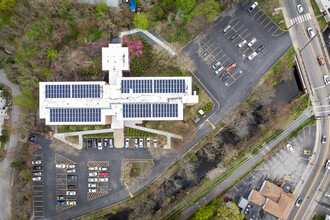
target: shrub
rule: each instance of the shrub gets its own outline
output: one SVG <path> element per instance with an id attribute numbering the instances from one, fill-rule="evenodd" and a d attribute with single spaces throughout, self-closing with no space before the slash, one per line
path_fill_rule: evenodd
<path id="1" fill-rule="evenodd" d="M 10 165 L 11 168 L 20 168 L 24 167 L 24 163 L 22 162 L 12 162 Z"/>
<path id="2" fill-rule="evenodd" d="M 105 14 L 109 14 L 109 10 L 108 6 L 104 3 L 99 3 L 96 7 L 95 11 L 95 15 L 96 17 L 100 17 L 102 13 Z"/>

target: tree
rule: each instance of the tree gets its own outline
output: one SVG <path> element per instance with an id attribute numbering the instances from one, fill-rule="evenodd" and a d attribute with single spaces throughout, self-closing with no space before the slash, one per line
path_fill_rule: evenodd
<path id="1" fill-rule="evenodd" d="M 34 95 L 31 91 L 26 88 L 23 88 L 22 90 L 22 94 L 18 96 L 16 96 L 13 100 L 14 103 L 20 105 L 25 108 L 29 109 L 33 109 L 37 107 L 36 99 Z"/>
<path id="2" fill-rule="evenodd" d="M 194 219 L 195 220 L 206 220 L 212 216 L 215 210 L 213 207 L 207 206 L 205 206 L 201 208 L 196 212 Z"/>
<path id="3" fill-rule="evenodd" d="M 208 21 L 211 21 L 219 14 L 220 10 L 220 6 L 218 1 L 212 0 L 205 0 L 205 1 L 198 4 L 193 10 L 191 14 L 193 16 L 197 16 L 204 15 L 206 16 Z"/>
<path id="4" fill-rule="evenodd" d="M 16 5 L 16 0 L 0 0 L 0 11 L 5 14 L 10 13 L 15 5 Z"/>
<path id="5" fill-rule="evenodd" d="M 102 15 L 100 14 L 105 14 L 105 15 L 109 14 L 109 10 L 108 6 L 104 3 L 99 3 L 96 7 L 95 12 L 95 16 L 98 17 Z"/>
<path id="6" fill-rule="evenodd" d="M 20 168 L 24 167 L 24 163 L 22 162 L 12 162 L 10 165 L 11 168 Z"/>
<path id="7" fill-rule="evenodd" d="M 133 22 L 136 27 L 140 29 L 146 30 L 148 28 L 149 24 L 148 17 L 147 19 L 147 14 L 145 13 L 139 13 L 134 16 L 134 20 Z"/>
<path id="8" fill-rule="evenodd" d="M 176 4 L 178 8 L 182 10 L 186 13 L 189 14 L 194 8 L 196 4 L 196 0 L 176 0 Z"/>
<path id="9" fill-rule="evenodd" d="M 55 49 L 51 49 L 47 51 L 47 57 L 50 58 L 52 59 L 50 60 L 52 60 L 57 58 L 58 51 Z"/>

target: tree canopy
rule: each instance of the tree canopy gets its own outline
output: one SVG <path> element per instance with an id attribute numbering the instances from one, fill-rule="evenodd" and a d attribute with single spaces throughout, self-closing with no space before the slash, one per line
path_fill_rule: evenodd
<path id="1" fill-rule="evenodd" d="M 212 21 L 215 17 L 217 17 L 220 11 L 220 6 L 218 1 L 212 0 L 205 0 L 197 5 L 193 10 L 191 14 L 193 16 L 197 16 L 204 15 L 207 17 L 208 21 Z"/>
<path id="2" fill-rule="evenodd" d="M 97 17 L 101 15 L 101 13 L 105 14 L 109 14 L 109 10 L 108 6 L 104 3 L 99 3 L 96 7 L 95 12 L 95 16 Z"/>
<path id="3" fill-rule="evenodd" d="M 1 14 L 6 14 L 11 12 L 13 7 L 16 5 L 16 0 L 0 0 L 0 10 Z"/>
<path id="4" fill-rule="evenodd" d="M 134 20 L 133 22 L 136 27 L 140 29 L 146 30 L 149 26 L 149 22 L 147 16 L 147 14 L 143 13 L 139 13 L 134 16 Z"/>
<path id="5" fill-rule="evenodd" d="M 177 7 L 186 13 L 188 13 L 189 14 L 194 8 L 196 4 L 196 0 L 176 0 L 176 3 Z"/>

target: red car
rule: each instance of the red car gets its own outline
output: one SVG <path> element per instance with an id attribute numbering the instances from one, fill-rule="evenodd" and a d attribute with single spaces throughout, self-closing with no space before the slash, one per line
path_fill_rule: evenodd
<path id="1" fill-rule="evenodd" d="M 99 176 L 108 176 L 108 172 L 99 172 Z"/>
<path id="2" fill-rule="evenodd" d="M 236 67 L 238 65 L 235 63 L 233 63 L 229 65 L 226 70 L 229 72 L 230 71 Z"/>

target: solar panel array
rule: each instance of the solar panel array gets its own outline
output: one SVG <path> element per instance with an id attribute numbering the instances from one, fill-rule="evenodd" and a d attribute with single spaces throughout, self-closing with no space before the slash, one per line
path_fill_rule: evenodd
<path id="1" fill-rule="evenodd" d="M 154 86 L 154 93 L 185 93 L 185 80 L 181 79 L 163 79 L 159 80 L 154 80 L 155 85 Z"/>
<path id="2" fill-rule="evenodd" d="M 75 84 L 73 85 L 72 86 L 72 98 L 100 98 L 100 93 L 101 95 L 100 89 L 100 85 L 98 84 Z"/>
<path id="3" fill-rule="evenodd" d="M 178 104 L 123 104 L 123 118 L 142 118 L 161 117 L 178 117 Z"/>
<path id="4" fill-rule="evenodd" d="M 153 104 L 153 117 L 178 117 L 178 104 Z"/>
<path id="5" fill-rule="evenodd" d="M 185 93 L 185 80 L 183 79 L 174 79 L 144 80 L 140 79 L 142 80 L 122 80 L 121 83 L 121 92 L 124 93 L 129 93 L 131 88 L 132 90 L 133 88 L 133 93 Z"/>
<path id="6" fill-rule="evenodd" d="M 133 93 L 152 93 L 152 80 L 122 80 L 121 83 L 122 83 L 121 92 L 124 93 L 129 93 L 130 89 L 133 89 Z"/>
<path id="7" fill-rule="evenodd" d="M 71 96 L 71 85 L 46 85 L 45 90 L 46 88 L 45 96 L 46 94 L 46 98 L 70 98 Z"/>
<path id="8" fill-rule="evenodd" d="M 50 122 L 100 122 L 101 120 L 101 109 L 99 108 L 53 108 L 51 109 L 50 110 Z"/>
<path id="9" fill-rule="evenodd" d="M 123 104 L 123 117 L 126 118 L 142 118 L 151 117 L 151 104 Z"/>

